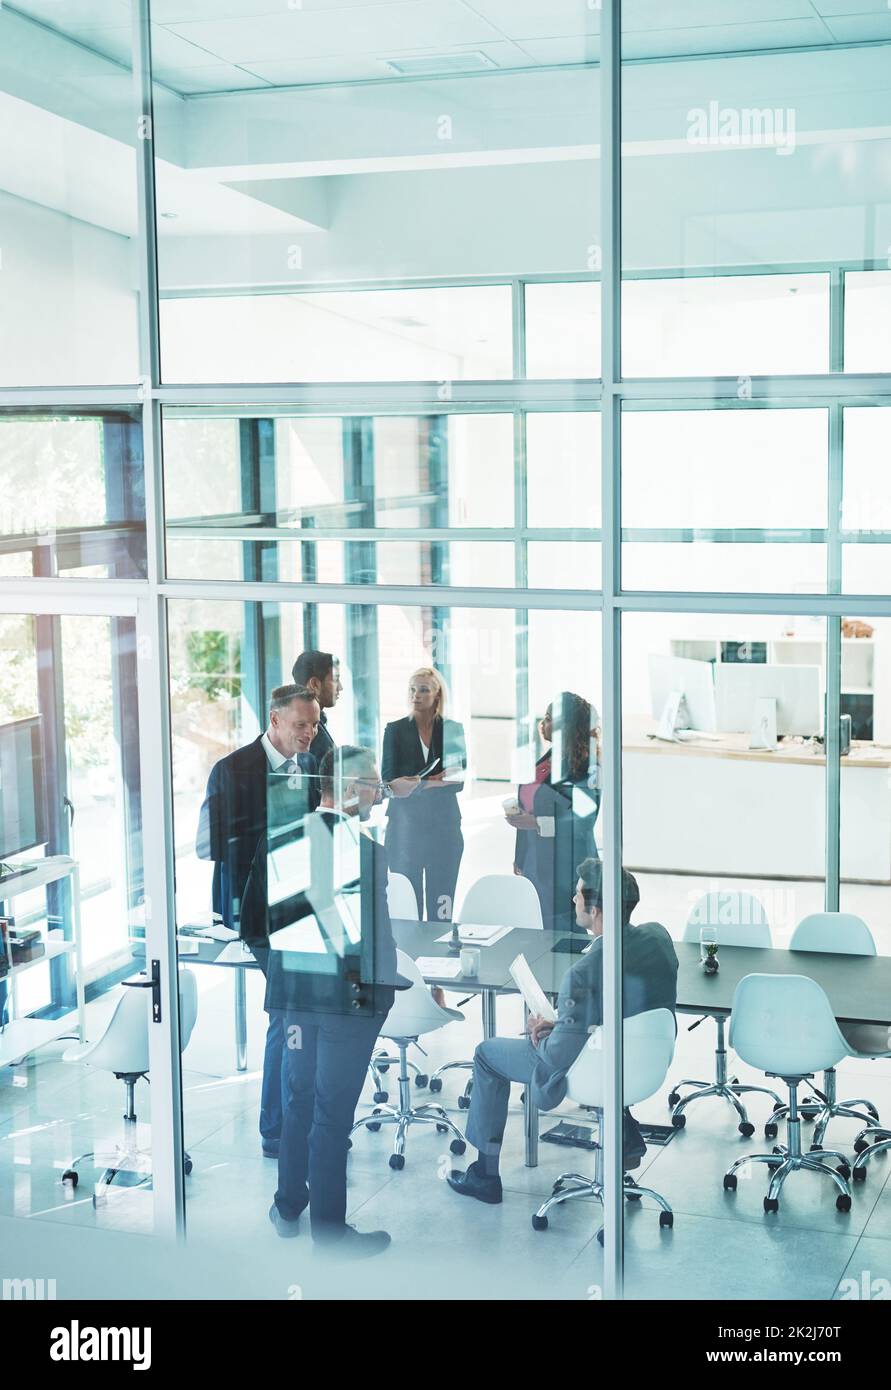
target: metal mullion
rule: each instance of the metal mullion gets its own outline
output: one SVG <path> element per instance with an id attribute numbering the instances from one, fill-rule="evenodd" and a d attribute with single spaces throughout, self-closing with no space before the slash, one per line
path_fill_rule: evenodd
<path id="1" fill-rule="evenodd" d="M 168 580 L 158 587 L 160 594 L 169 599 L 275 602 L 375 605 L 382 606 L 427 607 L 431 605 L 431 587 L 401 585 L 313 584 L 297 581 L 279 581 L 274 584 L 240 581 Z M 500 608 L 507 610 L 526 607 L 562 611 L 599 611 L 602 605 L 600 592 L 592 590 L 528 590 L 442 586 L 436 588 L 434 595 L 436 605 L 485 609 Z"/>
<path id="2" fill-rule="evenodd" d="M 173 804 L 166 606 L 159 587 L 165 574 L 163 483 L 161 449 L 161 403 L 155 393 L 160 380 L 154 148 L 149 0 L 138 0 L 133 9 L 133 75 L 138 114 L 137 163 L 139 278 L 139 357 L 144 389 L 143 438 L 146 506 L 148 595 L 140 600 L 137 613 L 137 670 L 145 896 L 146 963 L 157 958 L 161 974 L 161 1021 L 149 1029 L 150 1066 L 155 1100 L 152 1153 L 155 1233 L 184 1237 L 186 1219 L 184 1173 L 178 959 L 175 935 Z"/>
<path id="3" fill-rule="evenodd" d="M 865 404 L 874 403 L 876 397 L 891 398 L 891 377 L 887 374 L 827 374 L 759 376 L 745 376 L 747 388 L 751 387 L 751 396 L 747 395 L 743 403 L 749 409 L 754 402 L 764 401 L 776 404 L 783 398 L 798 402 L 810 399 L 818 405 L 838 398 L 852 403 L 861 398 Z M 621 384 L 621 394 L 625 400 L 686 401 L 691 399 L 704 401 L 739 400 L 740 376 L 718 376 L 713 377 L 645 378 L 626 379 Z"/>
<path id="4" fill-rule="evenodd" d="M 602 551 L 603 783 L 601 809 L 603 832 L 603 1132 L 604 1298 L 622 1299 L 624 1291 L 623 1060 L 623 953 L 621 903 L 622 815 L 621 786 L 621 612 L 616 602 L 621 589 L 620 391 L 621 259 L 621 0 L 604 0 L 601 22 L 600 197 L 602 225 L 601 354 L 603 390 L 601 417 L 602 491 Z"/>
<path id="5" fill-rule="evenodd" d="M 617 606 L 628 612 L 679 612 L 759 615 L 768 614 L 822 617 L 837 614 L 844 617 L 854 602 L 859 614 L 877 617 L 891 615 L 891 595 L 812 595 L 793 593 L 745 593 L 679 592 L 625 591 L 616 601 Z"/>
<path id="6" fill-rule="evenodd" d="M 75 387 L 58 386 L 54 387 L 0 387 L 0 409 L 29 408 L 45 408 L 49 412 L 59 413 L 67 408 L 82 408 L 90 411 L 112 409 L 140 404 L 143 398 L 143 390 L 137 382 L 132 385 Z"/>
<path id="7" fill-rule="evenodd" d="M 602 395 L 600 380 L 592 378 L 558 378 L 514 381 L 508 379 L 451 381 L 449 400 L 441 399 L 441 384 L 433 381 L 371 382 L 268 383 L 161 385 L 152 392 L 163 404 L 195 412 L 205 409 L 223 415 L 228 407 L 248 411 L 252 406 L 269 415 L 280 413 L 345 416 L 490 413 L 509 413 L 518 408 L 558 411 L 596 409 Z"/>
<path id="8" fill-rule="evenodd" d="M 826 618 L 826 683 L 824 740 L 825 756 L 825 910 L 838 912 L 840 897 L 840 849 L 841 811 L 840 722 L 842 642 L 841 637 L 842 614 L 835 613 Z M 827 500 L 829 537 L 827 549 L 827 589 L 834 595 L 841 594 L 843 573 L 843 543 L 841 537 L 843 494 L 843 437 L 844 413 L 841 404 L 837 402 L 830 407 L 829 418 Z"/>

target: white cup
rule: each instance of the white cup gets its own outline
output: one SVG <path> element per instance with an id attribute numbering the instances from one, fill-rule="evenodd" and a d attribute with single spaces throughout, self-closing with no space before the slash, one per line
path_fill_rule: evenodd
<path id="1" fill-rule="evenodd" d="M 504 799 L 502 803 L 505 814 L 513 816 L 519 814 L 521 810 L 520 802 L 516 796 L 512 796 Z"/>
<path id="2" fill-rule="evenodd" d="M 463 946 L 460 952 L 460 966 L 462 975 L 466 977 L 478 977 L 481 961 L 480 948 L 472 946 Z"/>

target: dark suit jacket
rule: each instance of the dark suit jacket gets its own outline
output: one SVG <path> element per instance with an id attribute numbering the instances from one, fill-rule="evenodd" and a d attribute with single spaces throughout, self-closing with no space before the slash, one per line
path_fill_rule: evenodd
<path id="1" fill-rule="evenodd" d="M 251 946 L 264 961 L 267 982 L 265 1004 L 267 1011 L 308 1012 L 385 1017 L 391 1007 L 397 982 L 396 956 L 387 903 L 387 864 L 385 850 L 364 831 L 358 830 L 357 876 L 341 884 L 338 864 L 331 859 L 330 849 L 338 822 L 350 819 L 322 809 L 306 821 L 303 831 L 310 840 L 310 884 L 270 905 L 267 898 L 267 860 L 269 850 L 277 848 L 274 833 L 259 843 L 245 892 L 245 915 Z M 360 937 L 339 956 L 326 929 L 325 913 L 339 899 L 355 894 L 358 899 Z M 324 953 L 277 949 L 274 934 L 307 918 L 313 918 L 313 926 L 328 948 Z M 294 832 L 285 831 L 280 838 L 284 841 Z"/>
<path id="2" fill-rule="evenodd" d="M 594 940 L 590 950 L 571 966 L 561 985 L 557 1004 L 558 1023 L 537 1048 L 538 1058 L 532 1078 L 533 1098 L 542 1110 L 553 1109 L 566 1096 L 566 1074 L 587 1042 L 590 1031 L 603 1022 L 602 969 L 603 942 L 601 937 Z M 624 1016 L 629 1017 L 658 1008 L 665 1008 L 674 1013 L 676 1007 L 678 962 L 671 937 L 664 927 L 655 922 L 638 926 L 626 925 L 623 935 L 624 976 Z"/>
<path id="3" fill-rule="evenodd" d="M 310 747 L 310 751 L 320 767 L 324 755 L 336 746 L 335 742 L 327 726 L 327 718 L 323 709 L 320 713 L 320 718 L 317 733 Z"/>
<path id="4" fill-rule="evenodd" d="M 460 722 L 438 718 L 434 722 L 429 756 L 425 758 L 414 718 L 407 716 L 387 724 L 384 735 L 381 774 L 385 784 L 401 777 L 416 775 L 439 759 L 435 772 L 449 771 L 453 777 L 456 768 L 465 769 L 467 761 L 464 731 Z M 464 783 L 456 781 L 450 785 L 426 788 L 422 782 L 408 798 L 390 798 L 387 816 L 410 822 L 414 831 L 421 833 L 427 830 L 437 833 L 460 825 L 461 815 L 457 795 Z"/>
<path id="5" fill-rule="evenodd" d="M 277 774 L 271 774 L 265 750 L 259 736 L 255 741 L 218 761 L 211 770 L 204 801 L 200 813 L 196 847 L 199 858 L 214 860 L 212 908 L 229 928 L 239 930 L 245 887 L 258 845 L 267 835 L 267 805 L 278 796 Z M 302 754 L 298 760 L 306 773 L 315 773 L 318 767 L 310 754 Z"/>

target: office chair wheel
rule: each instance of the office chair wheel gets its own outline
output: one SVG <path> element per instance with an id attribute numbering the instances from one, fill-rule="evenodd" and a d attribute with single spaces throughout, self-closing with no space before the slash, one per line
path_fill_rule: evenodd
<path id="1" fill-rule="evenodd" d="M 672 1126 L 676 1129 L 683 1129 L 686 1124 L 686 1117 L 683 1113 L 676 1116 L 672 1115 L 671 1120 Z"/>
<path id="2" fill-rule="evenodd" d="M 79 1179 L 77 1171 L 73 1169 L 68 1169 L 63 1172 L 61 1182 L 65 1185 L 69 1185 L 73 1188 L 77 1187 Z"/>
<path id="3" fill-rule="evenodd" d="M 781 1156 L 782 1154 L 782 1149 L 778 1146 L 774 1145 L 772 1152 L 776 1155 Z"/>
<path id="4" fill-rule="evenodd" d="M 382 1074 L 386 1073 L 389 1069 L 390 1063 L 388 1062 L 381 1062 L 376 1064 L 377 1071 Z"/>
<path id="5" fill-rule="evenodd" d="M 548 1217 L 545 1215 L 539 1215 L 535 1212 L 532 1216 L 532 1228 L 537 1231 L 542 1231 L 548 1229 Z"/>
<path id="6" fill-rule="evenodd" d="M 633 1201 L 640 1201 L 642 1194 L 626 1188 L 625 1195 L 626 1200 Z"/>
<path id="7" fill-rule="evenodd" d="M 775 1101 L 773 1107 L 773 1112 L 775 1113 L 785 1108 L 785 1103 L 781 1101 Z"/>
<path id="8" fill-rule="evenodd" d="M 862 1183 L 866 1181 L 867 1173 L 867 1169 L 866 1165 L 861 1167 L 855 1167 L 852 1171 L 852 1178 L 855 1183 L 858 1182 Z"/>
<path id="9" fill-rule="evenodd" d="M 810 1152 L 821 1152 L 823 1147 L 822 1144 L 814 1143 L 810 1147 Z"/>
<path id="10" fill-rule="evenodd" d="M 846 1194 L 840 1194 L 836 1199 L 836 1206 L 838 1211 L 847 1213 L 851 1210 L 852 1200 L 850 1196 Z"/>
<path id="11" fill-rule="evenodd" d="M 466 1149 L 466 1144 L 464 1140 L 458 1139 L 453 1139 L 450 1144 L 450 1150 L 453 1154 L 460 1155 L 464 1153 Z"/>
<path id="12" fill-rule="evenodd" d="M 667 1099 L 669 1107 L 672 1108 L 679 1103 L 680 1099 L 679 1093 L 673 1090 L 669 1094 Z"/>
<path id="13" fill-rule="evenodd" d="M 749 1121 L 739 1123 L 738 1127 L 739 1133 L 745 1137 L 751 1137 L 754 1133 L 755 1126 Z"/>
<path id="14" fill-rule="evenodd" d="M 438 1077 L 434 1077 L 429 1082 L 429 1089 L 431 1093 L 441 1093 L 443 1085 L 442 1079 Z"/>
<path id="15" fill-rule="evenodd" d="M 765 1138 L 770 1139 L 775 1139 L 778 1134 L 778 1125 L 774 1122 L 770 1121 L 765 1124 L 764 1131 Z"/>
<path id="16" fill-rule="evenodd" d="M 353 1145 L 351 1138 L 347 1138 L 347 1150 L 352 1149 Z"/>
<path id="17" fill-rule="evenodd" d="M 863 1139 L 857 1139 L 853 1146 L 854 1152 L 858 1154 L 864 1152 L 869 1146 L 868 1142 Z"/>
<path id="18" fill-rule="evenodd" d="M 660 1211 L 659 1222 L 660 1229 L 669 1229 L 673 1228 L 673 1212 L 668 1212 L 664 1211 Z"/>
<path id="19" fill-rule="evenodd" d="M 405 1157 L 401 1154 L 391 1154 L 389 1160 L 389 1166 L 393 1169 L 398 1171 L 403 1169 L 405 1165 Z"/>
<path id="20" fill-rule="evenodd" d="M 193 1169 L 193 1162 L 189 1156 L 185 1156 L 183 1165 L 185 1174 L 186 1176 L 190 1175 Z"/>
<path id="21" fill-rule="evenodd" d="M 846 1161 L 836 1166 L 836 1170 L 845 1180 L 849 1180 L 851 1176 L 851 1167 Z"/>
<path id="22" fill-rule="evenodd" d="M 464 1110 L 469 1109 L 470 1103 L 470 1098 L 462 1093 L 458 1098 L 458 1108 Z"/>
<path id="23" fill-rule="evenodd" d="M 765 1213 L 777 1213 L 779 1209 L 779 1199 L 766 1197 L 763 1200 L 763 1205 Z"/>
<path id="24" fill-rule="evenodd" d="M 436 1127 L 436 1131 L 441 1134 L 448 1132 L 448 1125 L 441 1123 L 437 1123 Z"/>
<path id="25" fill-rule="evenodd" d="M 596 1238 L 600 1246 L 602 1247 L 604 1243 L 604 1232 L 602 1227 L 597 1233 L 597 1237 Z"/>
<path id="26" fill-rule="evenodd" d="M 428 1086 L 429 1078 L 427 1074 L 419 1073 L 415 1077 L 415 1086 L 422 1089 Z"/>
<path id="27" fill-rule="evenodd" d="M 385 1104 L 388 1100 L 388 1092 L 382 1091 L 376 1091 L 373 1096 L 374 1102 L 378 1104 Z"/>
<path id="28" fill-rule="evenodd" d="M 380 1122 L 370 1122 L 365 1125 L 366 1130 L 376 1133 L 380 1130 L 381 1126 Z"/>
<path id="29" fill-rule="evenodd" d="M 723 1187 L 725 1191 L 735 1191 L 737 1188 L 737 1178 L 736 1174 L 728 1173 L 723 1176 Z"/>

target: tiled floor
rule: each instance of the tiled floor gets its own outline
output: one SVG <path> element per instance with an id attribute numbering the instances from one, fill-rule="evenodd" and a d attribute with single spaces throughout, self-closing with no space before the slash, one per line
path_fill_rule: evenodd
<path id="1" fill-rule="evenodd" d="M 343 1297 L 514 1298 L 597 1299 L 602 1282 L 602 1256 L 595 1237 L 600 1208 L 575 1202 L 553 1211 L 547 1231 L 533 1231 L 530 1216 L 562 1169 L 590 1170 L 592 1155 L 541 1143 L 539 1167 L 524 1167 L 519 1088 L 515 1088 L 502 1168 L 504 1204 L 489 1208 L 456 1196 L 443 1179 L 451 1166 L 463 1166 L 432 1127 L 412 1130 L 402 1173 L 388 1168 L 391 1136 L 358 1131 L 349 1161 L 350 1218 L 362 1229 L 387 1228 L 394 1240 L 389 1252 L 373 1263 L 335 1272 L 311 1258 L 308 1231 L 292 1243 L 278 1240 L 267 1218 L 277 1166 L 260 1155 L 257 1116 L 263 1025 L 257 980 L 251 980 L 249 1071 L 234 1073 L 231 980 L 219 971 L 200 971 L 199 1021 L 183 1062 L 185 1136 L 195 1166 L 187 1184 L 188 1256 L 177 1255 L 180 1285 L 187 1267 L 195 1273 L 185 1290 L 206 1297 L 210 1280 L 216 1296 L 312 1297 L 334 1292 Z M 736 1156 L 765 1149 L 762 1127 L 770 1108 L 766 1097 L 753 1097 L 750 1110 L 757 1134 L 743 1140 L 731 1110 L 711 1100 L 690 1107 L 687 1127 L 664 1148 L 652 1147 L 636 1178 L 663 1193 L 675 1211 L 674 1229 L 660 1230 L 654 1207 L 629 1205 L 626 1216 L 626 1288 L 628 1297 L 765 1299 L 854 1297 L 891 1276 L 891 1159 L 874 1160 L 866 1184 L 855 1186 L 852 1212 L 836 1212 L 834 1184 L 815 1175 L 798 1174 L 787 1183 L 778 1215 L 764 1215 L 765 1170 L 746 1169 L 735 1194 L 724 1193 L 720 1176 Z M 124 1088 L 110 1076 L 61 1061 L 58 1045 L 0 1073 L 0 1217 L 19 1216 L 32 1225 L 77 1226 L 81 1232 L 148 1233 L 152 1226 L 151 1190 L 124 1191 L 95 1211 L 87 1183 L 66 1198 L 59 1176 L 75 1154 L 118 1140 Z M 891 1062 L 844 1064 L 839 1068 L 839 1094 L 866 1094 L 891 1117 Z M 713 1065 L 711 1024 L 690 1031 L 682 1018 L 672 1076 L 709 1075 Z M 480 1033 L 479 1008 L 469 1004 L 465 1020 L 430 1038 L 428 1070 L 447 1058 L 469 1056 Z M 148 1253 L 125 1276 L 151 1297 L 170 1292 L 171 1265 L 146 1250 L 154 1241 L 139 1243 Z M 680 917 L 690 886 L 681 879 L 648 882 L 666 906 L 663 918 Z M 520 1033 L 519 1001 L 501 1000 L 498 1006 L 499 1032 Z M 666 1088 L 635 1111 L 640 1119 L 667 1124 Z M 442 1099 L 462 1130 L 466 1116 L 455 1104 L 464 1073 L 448 1077 Z M 140 1082 L 137 1095 L 141 1142 L 149 1144 L 150 1087 Z M 826 1142 L 849 1151 L 857 1125 L 836 1120 Z M 739 1077 L 760 1078 L 736 1062 Z M 556 1117 L 542 1116 L 543 1131 Z M 368 1087 L 361 1108 L 372 1104 Z"/>

